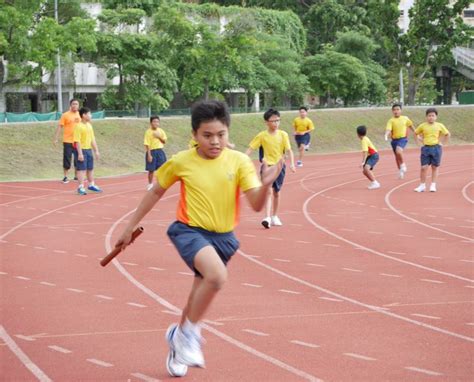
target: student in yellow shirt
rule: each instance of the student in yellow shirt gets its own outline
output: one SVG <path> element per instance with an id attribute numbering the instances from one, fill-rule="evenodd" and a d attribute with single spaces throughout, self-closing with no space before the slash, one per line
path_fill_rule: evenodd
<path id="1" fill-rule="evenodd" d="M 299 116 L 294 119 L 293 124 L 295 139 L 299 152 L 299 157 L 297 161 L 297 167 L 303 167 L 303 159 L 304 151 L 308 149 L 310 142 L 311 137 L 310 133 L 314 130 L 314 125 L 310 118 L 307 117 L 308 108 L 302 105 L 299 109 Z"/>
<path id="2" fill-rule="evenodd" d="M 246 153 L 248 156 L 255 150 L 262 148 L 263 150 L 262 168 L 266 166 L 274 166 L 284 159 L 286 153 L 290 154 L 290 168 L 295 173 L 294 158 L 290 143 L 288 133 L 279 129 L 280 121 L 280 113 L 276 110 L 270 109 L 264 113 L 264 119 L 267 126 L 267 130 L 261 132 L 254 137 L 250 143 Z M 278 176 L 272 186 L 272 197 L 268 198 L 266 209 L 266 216 L 261 223 L 267 230 L 272 225 L 281 227 L 282 223 L 277 214 L 280 201 L 280 193 L 286 173 L 286 167 L 284 164 Z"/>
<path id="3" fill-rule="evenodd" d="M 86 107 L 82 107 L 79 111 L 81 122 L 76 125 L 74 129 L 74 144 L 75 146 L 74 153 L 77 164 L 77 174 L 79 185 L 77 192 L 80 195 L 87 195 L 84 185 L 85 176 L 87 176 L 88 184 L 87 190 L 98 193 L 103 191 L 94 183 L 94 158 L 93 151 L 97 160 L 101 157 L 97 146 L 93 129 L 90 122 L 92 118 L 90 109 Z"/>
<path id="4" fill-rule="evenodd" d="M 191 119 L 194 138 L 198 144 L 197 148 L 180 152 L 167 161 L 156 173 L 157 182 L 150 192 L 146 193 L 124 231 L 115 245 L 124 248 L 130 243 L 133 230 L 176 181 L 181 183 L 177 219 L 168 229 L 168 235 L 186 264 L 196 275 L 179 325 L 172 324 L 165 335 L 170 348 L 166 363 L 167 369 L 171 376 L 184 376 L 187 372 L 188 366 L 204 367 L 204 359 L 201 348 L 200 322 L 217 293 L 225 284 L 227 277 L 226 265 L 238 248 L 239 243 L 233 232 L 234 228 L 238 221 L 239 212 L 240 190 L 244 193 L 251 207 L 257 212 L 263 208 L 271 185 L 278 175 L 282 167 L 282 161 L 270 167 L 263 166 L 260 182 L 253 164 L 249 158 L 242 153 L 227 148 L 230 117 L 227 105 L 219 101 L 203 101 L 193 105 Z"/>
<path id="5" fill-rule="evenodd" d="M 391 136 L 391 145 L 394 153 L 397 166 L 399 170 L 399 178 L 403 179 L 407 169 L 406 165 L 403 158 L 403 151 L 408 142 L 407 129 L 414 130 L 412 121 L 407 117 L 401 115 L 402 111 L 402 105 L 398 103 L 392 105 L 392 111 L 393 117 L 387 122 L 385 134 L 385 140 L 387 141 L 389 136 Z"/>
<path id="6" fill-rule="evenodd" d="M 361 142 L 361 146 L 363 155 L 362 162 L 360 166 L 363 169 L 363 173 L 371 182 L 368 187 L 368 189 L 376 189 L 380 188 L 380 183 L 376 180 L 374 175 L 372 171 L 379 159 L 379 155 L 376 148 L 372 143 L 370 139 L 366 136 L 367 132 L 366 126 L 362 125 L 357 127 L 357 134 Z"/>
<path id="7" fill-rule="evenodd" d="M 144 137 L 145 155 L 145 170 L 148 171 L 148 183 L 147 190 L 150 190 L 153 186 L 153 178 L 154 172 L 166 162 L 167 158 L 163 148 L 167 140 L 166 132 L 160 128 L 160 117 L 156 115 L 150 117 L 150 126 L 145 133 Z"/>
<path id="8" fill-rule="evenodd" d="M 57 145 L 61 129 L 63 130 L 63 166 L 64 176 L 62 182 L 66 184 L 69 183 L 68 172 L 71 167 L 71 157 L 73 157 L 74 129 L 75 125 L 81 121 L 79 113 L 79 101 L 76 99 L 71 99 L 69 111 L 62 114 L 57 128 L 55 132 L 55 136 L 53 142 L 55 146 Z M 77 177 L 76 162 L 74 159 L 74 166 Z"/>
<path id="9" fill-rule="evenodd" d="M 438 168 L 441 164 L 442 150 L 442 144 L 446 144 L 451 134 L 443 124 L 436 122 L 438 114 L 437 108 L 428 108 L 425 113 L 426 117 L 426 121 L 418 126 L 415 131 L 418 140 L 423 142 L 420 159 L 421 163 L 420 180 L 420 185 L 413 190 L 416 192 L 424 192 L 426 189 L 426 178 L 429 166 L 431 166 L 432 172 L 432 179 L 430 187 L 430 192 L 436 192 L 437 188 L 436 183 L 438 175 Z M 440 142 L 440 135 L 442 135 L 442 142 Z"/>

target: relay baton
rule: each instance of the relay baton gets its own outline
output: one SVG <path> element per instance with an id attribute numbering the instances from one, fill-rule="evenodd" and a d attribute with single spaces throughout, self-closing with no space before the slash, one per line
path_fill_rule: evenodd
<path id="1" fill-rule="evenodd" d="M 116 246 L 109 254 L 100 261 L 100 265 L 104 267 L 112 260 L 121 252 L 122 252 L 122 247 L 120 246 Z M 144 229 L 143 227 L 139 226 L 133 231 L 130 243 L 131 245 L 137 237 L 143 233 Z"/>

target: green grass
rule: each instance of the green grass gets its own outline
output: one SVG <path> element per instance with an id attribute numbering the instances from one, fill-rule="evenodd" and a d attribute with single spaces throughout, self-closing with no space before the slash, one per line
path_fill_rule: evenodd
<path id="1" fill-rule="evenodd" d="M 53 146 L 52 141 L 57 122 L 42 123 L 8 124 L 0 125 L 0 181 L 47 179 L 58 179 L 62 177 L 62 145 Z M 386 122 L 391 116 L 390 108 L 375 108 L 371 109 L 344 109 L 314 110 L 309 113 L 316 126 L 311 152 L 322 153 L 357 151 L 361 148 L 355 132 L 355 127 L 364 123 L 368 128 L 368 135 L 379 150 L 389 148 L 389 144 L 383 140 L 383 136 Z M 97 141 L 101 154 L 101 159 L 96 164 L 96 176 L 107 176 L 144 171 L 143 135 L 148 125 L 148 119 L 107 119 L 93 122 Z M 446 125 L 452 135 L 451 144 L 474 144 L 474 107 L 464 106 L 440 107 L 438 121 Z M 262 113 L 232 115 L 232 123 L 230 131 L 231 141 L 236 143 L 236 149 L 244 151 L 255 134 L 265 128 Z M 165 149 L 168 156 L 187 147 L 191 132 L 189 117 L 162 117 L 161 126 L 170 138 Z M 415 125 L 424 121 L 424 108 L 416 107 L 412 108 L 406 107 L 403 113 L 411 118 Z M 282 113 L 281 128 L 290 133 L 292 120 L 298 113 L 293 111 Z M 415 146 L 411 140 L 410 146 Z"/>

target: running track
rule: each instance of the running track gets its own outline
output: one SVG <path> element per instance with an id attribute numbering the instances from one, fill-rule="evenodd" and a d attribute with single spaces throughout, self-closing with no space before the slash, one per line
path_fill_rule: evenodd
<path id="1" fill-rule="evenodd" d="M 230 264 L 230 279 L 207 315 L 205 338 L 206 369 L 189 369 L 188 381 L 472 381 L 474 374 L 474 213 L 473 147 L 446 147 L 437 193 L 413 193 L 418 181 L 418 150 L 406 151 L 409 172 L 404 180 L 397 179 L 392 153 L 383 151 L 376 173 L 383 188 L 370 191 L 358 168 L 360 153 L 308 157 L 302 170 L 287 174 L 280 216 L 285 226 L 264 230 L 260 225 L 261 216 L 252 212 L 244 202 L 238 234 L 242 247 Z M 144 192 L 145 174 L 138 175 L 100 180 L 105 193 L 81 197 L 74 194 L 75 185 L 49 181 L 29 183 L 4 183 L 0 185 L 1 266 L 0 371 L 2 381 L 156 381 L 169 379 L 164 365 L 167 349 L 163 334 L 184 303 L 193 277 L 166 238 L 166 227 L 174 219 L 177 187 L 169 190 L 164 199 L 144 220 L 145 233 L 126 251 L 104 269 L 97 262 L 110 248 Z"/>

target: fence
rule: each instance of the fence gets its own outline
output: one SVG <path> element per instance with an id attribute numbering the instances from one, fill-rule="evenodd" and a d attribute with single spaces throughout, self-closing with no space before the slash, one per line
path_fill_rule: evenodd
<path id="1" fill-rule="evenodd" d="M 5 113 L 0 113 L 0 123 L 13 123 L 36 122 L 51 121 L 60 120 L 61 114 L 57 112 L 45 113 L 37 113 L 33 112 L 25 113 L 17 113 L 7 112 Z M 92 119 L 101 119 L 105 118 L 105 111 L 98 111 L 92 113 Z"/>

